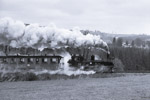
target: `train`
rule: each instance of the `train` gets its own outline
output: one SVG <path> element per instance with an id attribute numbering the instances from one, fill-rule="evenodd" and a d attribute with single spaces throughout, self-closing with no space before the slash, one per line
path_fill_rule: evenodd
<path id="1" fill-rule="evenodd" d="M 4 67 L 12 66 L 8 68 L 12 68 L 12 69 L 17 67 L 19 69 L 36 69 L 36 68 L 52 70 L 56 70 L 61 66 L 64 64 L 63 59 L 65 57 L 58 55 L 26 55 L 8 55 L 6 56 L 0 56 L 0 66 L 6 66 Z M 95 59 L 95 55 L 92 55 L 90 59 L 86 60 L 83 56 L 75 54 L 74 54 L 71 56 L 71 60 L 70 58 L 67 63 L 68 63 L 70 67 L 72 67 L 76 69 L 80 69 L 86 71 L 92 70 L 98 73 L 99 72 L 107 72 L 112 73 L 113 71 L 114 64 L 113 64 L 112 60 L 108 59 L 106 60 L 99 60 Z"/>
<path id="2" fill-rule="evenodd" d="M 65 54 L 64 56 L 60 55 L 60 51 L 59 53 L 56 52 L 59 52 L 55 50 L 51 50 L 54 51 L 50 53 L 50 52 L 44 54 L 40 53 L 34 54 L 36 53 L 26 54 L 18 54 L 20 53 L 16 51 L 17 54 L 12 54 L 14 53 L 14 49 L 7 50 L 7 48 L 5 48 L 7 52 L 4 53 L 7 53 L 2 55 L 4 56 L 0 56 L 0 67 L 5 66 L 13 69 L 13 68 L 26 69 L 24 70 L 33 69 L 37 69 L 37 68 L 41 69 L 56 70 L 60 68 L 60 66 L 63 66 L 64 64 L 64 60 Z M 95 48 L 92 50 L 93 49 L 81 48 L 82 50 L 83 51 L 78 53 L 80 54 L 75 54 L 77 53 L 76 51 L 74 52 L 72 48 L 68 49 L 67 47 L 68 52 L 71 56 L 69 60 L 67 62 L 69 66 L 75 69 L 80 69 L 85 71 L 92 70 L 93 70 L 98 73 L 99 72 L 107 72 L 112 73 L 113 71 L 114 65 L 113 60 L 110 56 L 109 51 L 108 49 L 104 51 L 104 50 L 99 49 L 95 49 Z M 101 55 L 102 53 L 101 58 L 106 58 L 104 59 L 96 59 L 96 52 L 100 54 L 100 50 L 101 52 L 102 50 Z M 37 53 L 37 50 L 33 50 L 35 49 L 29 51 L 36 51 Z M 10 66 L 12 67 L 9 67 Z"/>

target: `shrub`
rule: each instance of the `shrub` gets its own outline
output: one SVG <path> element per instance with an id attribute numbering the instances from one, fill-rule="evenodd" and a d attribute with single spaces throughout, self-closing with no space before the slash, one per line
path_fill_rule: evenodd
<path id="1" fill-rule="evenodd" d="M 51 78 L 50 74 L 46 73 L 42 74 L 37 75 L 38 79 L 41 80 L 50 80 Z"/>
<path id="2" fill-rule="evenodd" d="M 28 81 L 33 81 L 38 79 L 38 78 L 34 73 L 28 72 L 23 75 L 23 80 Z"/>
<path id="3" fill-rule="evenodd" d="M 124 70 L 124 66 L 121 60 L 117 58 L 116 57 L 113 61 L 114 65 L 113 71 L 116 72 L 123 72 Z"/>

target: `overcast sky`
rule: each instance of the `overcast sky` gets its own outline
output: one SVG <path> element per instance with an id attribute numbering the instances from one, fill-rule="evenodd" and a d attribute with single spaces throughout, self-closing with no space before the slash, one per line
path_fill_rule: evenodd
<path id="1" fill-rule="evenodd" d="M 0 18 L 7 17 L 12 17 L 12 18 L 17 20 L 21 20 L 26 23 L 39 23 L 42 25 L 46 25 L 49 23 L 55 23 L 57 27 L 64 28 L 69 28 L 69 29 L 77 26 L 81 29 L 99 30 L 103 32 L 115 33 L 132 34 L 140 34 L 144 33 L 146 34 L 150 34 L 150 0 L 0 0 Z"/>

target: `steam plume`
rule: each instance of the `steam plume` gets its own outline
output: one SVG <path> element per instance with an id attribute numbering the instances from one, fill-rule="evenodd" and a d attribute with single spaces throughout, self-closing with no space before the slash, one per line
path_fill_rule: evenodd
<path id="1" fill-rule="evenodd" d="M 4 18 L 0 19 L 0 37 L 4 39 L 5 44 L 9 45 L 13 47 L 24 47 L 22 46 L 29 47 L 39 48 L 43 47 L 43 48 L 61 46 L 74 46 L 76 47 L 84 45 L 101 45 L 105 47 L 107 47 L 107 46 L 106 42 L 103 41 L 99 35 L 90 35 L 92 34 L 83 35 L 78 28 L 73 28 L 71 31 L 67 29 L 57 28 L 55 25 L 51 24 L 48 25 L 43 27 L 38 24 L 31 24 L 26 26 L 23 22 L 14 20 L 11 18 Z"/>

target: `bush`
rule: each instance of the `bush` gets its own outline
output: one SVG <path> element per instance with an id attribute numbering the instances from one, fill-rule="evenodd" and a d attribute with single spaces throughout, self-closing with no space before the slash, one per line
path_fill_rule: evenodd
<path id="1" fill-rule="evenodd" d="M 116 72 L 123 72 L 124 70 L 124 66 L 121 60 L 117 58 L 116 57 L 113 61 L 114 65 L 113 71 Z"/>
<path id="2" fill-rule="evenodd" d="M 46 73 L 42 74 L 37 75 L 38 79 L 41 80 L 51 80 L 51 78 L 50 74 Z"/>
<path id="3" fill-rule="evenodd" d="M 3 76 L 1 72 L 0 74 L 0 81 L 33 81 L 38 79 L 38 77 L 33 73 L 28 72 L 23 74 L 24 73 L 18 72 L 14 72 L 16 73 L 9 72 L 11 73 L 3 73 Z"/>
<path id="4" fill-rule="evenodd" d="M 38 79 L 38 78 L 34 73 L 28 72 L 23 75 L 23 80 L 26 81 L 33 81 Z"/>

